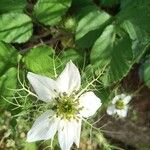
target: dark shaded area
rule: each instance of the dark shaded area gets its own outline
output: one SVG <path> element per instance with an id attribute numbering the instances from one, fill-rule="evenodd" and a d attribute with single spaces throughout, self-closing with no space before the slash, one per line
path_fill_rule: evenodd
<path id="1" fill-rule="evenodd" d="M 120 4 L 119 3 L 111 6 L 107 6 L 102 3 L 101 0 L 93 0 L 93 2 L 103 10 L 110 14 L 111 15 L 115 16 L 120 10 Z"/>

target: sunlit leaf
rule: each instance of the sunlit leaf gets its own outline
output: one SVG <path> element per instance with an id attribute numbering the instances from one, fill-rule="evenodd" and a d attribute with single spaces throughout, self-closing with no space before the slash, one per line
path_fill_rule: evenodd
<path id="1" fill-rule="evenodd" d="M 84 14 L 86 11 L 86 14 L 79 20 L 78 25 L 76 30 L 76 34 L 75 39 L 76 37 L 76 42 L 79 46 L 84 47 L 88 47 L 92 46 L 93 43 L 98 37 L 101 33 L 100 30 L 102 30 L 105 26 L 109 19 L 111 18 L 110 15 L 103 11 L 98 9 L 97 7 L 86 7 L 84 11 Z M 82 13 L 82 12 L 83 11 L 79 12 Z"/>
<path id="2" fill-rule="evenodd" d="M 76 40 L 78 40 L 88 33 L 89 32 L 97 29 L 101 27 L 110 17 L 107 13 L 104 12 L 97 9 L 95 9 L 90 12 L 85 15 L 87 16 L 85 16 L 79 21 L 76 33 Z"/>
<path id="3" fill-rule="evenodd" d="M 0 15 L 0 40 L 5 41 L 3 42 L 14 43 L 22 43 L 27 41 L 32 35 L 32 27 L 31 18 L 25 14 L 21 13 L 8 13 Z"/>
<path id="4" fill-rule="evenodd" d="M 26 143 L 25 148 L 25 150 L 37 150 L 37 147 L 35 143 Z"/>
<path id="5" fill-rule="evenodd" d="M 54 72 L 55 70 L 54 66 L 56 61 L 55 61 L 53 57 L 54 57 L 54 52 L 52 48 L 46 45 L 42 45 L 31 49 L 27 53 L 24 58 L 24 62 L 28 70 L 38 74 L 49 76 L 54 76 Z"/>

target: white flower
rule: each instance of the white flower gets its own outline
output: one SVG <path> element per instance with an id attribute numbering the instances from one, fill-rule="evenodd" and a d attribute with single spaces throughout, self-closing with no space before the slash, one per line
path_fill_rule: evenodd
<path id="1" fill-rule="evenodd" d="M 122 95 L 118 95 L 114 97 L 112 101 L 110 106 L 108 106 L 107 110 L 107 114 L 111 115 L 115 115 L 116 114 L 120 117 L 125 117 L 127 116 L 128 108 L 128 104 L 130 101 L 132 97 L 129 95 L 128 96 L 124 94 L 120 94 Z"/>
<path id="2" fill-rule="evenodd" d="M 78 96 L 78 92 L 81 83 L 81 79 L 79 71 L 77 67 L 70 61 L 66 66 L 63 71 L 56 80 L 29 72 L 27 76 L 28 79 L 35 91 L 39 99 L 47 103 L 52 102 L 54 107 L 52 109 L 48 110 L 43 114 L 37 118 L 27 135 L 27 141 L 32 142 L 42 140 L 52 139 L 58 130 L 58 137 L 60 146 L 62 150 L 69 150 L 74 142 L 79 148 L 79 145 L 82 119 L 89 117 L 95 114 L 95 113 L 101 105 L 101 101 L 94 93 L 90 91 Z"/>

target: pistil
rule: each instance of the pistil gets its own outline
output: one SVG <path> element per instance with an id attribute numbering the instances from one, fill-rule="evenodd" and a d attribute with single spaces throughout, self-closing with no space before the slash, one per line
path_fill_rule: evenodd
<path id="1" fill-rule="evenodd" d="M 65 93 L 61 94 L 59 94 L 59 97 L 55 98 L 54 103 L 54 105 L 53 110 L 57 112 L 56 113 L 57 117 L 61 117 L 63 119 L 68 119 L 66 120 L 74 119 L 78 119 L 77 115 L 78 115 L 80 110 L 82 109 L 79 105 L 79 99 L 75 99 L 74 95 L 68 95 Z"/>
<path id="2" fill-rule="evenodd" d="M 120 110 L 124 109 L 125 105 L 123 100 L 118 100 L 115 105 L 116 109 L 120 109 Z"/>

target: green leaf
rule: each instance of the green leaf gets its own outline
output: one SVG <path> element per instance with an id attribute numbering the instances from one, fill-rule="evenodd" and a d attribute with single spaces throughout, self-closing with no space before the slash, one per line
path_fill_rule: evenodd
<path id="1" fill-rule="evenodd" d="M 13 47 L 8 44 L 7 44 L 0 42 L 0 76 L 4 74 L 9 68 L 17 65 L 18 55 L 17 50 Z"/>
<path id="2" fill-rule="evenodd" d="M 35 6 L 34 11 L 34 13 L 37 19 L 42 23 L 46 25 L 56 25 L 61 19 L 61 18 L 66 12 L 71 5 L 71 0 L 38 0 L 38 1 Z"/>
<path id="3" fill-rule="evenodd" d="M 23 150 L 37 150 L 37 147 L 35 143 L 26 143 L 25 145 L 25 149 Z"/>
<path id="4" fill-rule="evenodd" d="M 17 70 L 16 68 L 18 59 L 16 58 L 18 58 L 18 54 L 15 48 L 7 44 L 0 42 L 0 98 L 5 97 L 5 98 L 8 97 L 13 96 L 11 95 L 15 92 L 9 89 L 16 89 L 17 83 Z"/>
<path id="5" fill-rule="evenodd" d="M 111 17 L 105 12 L 101 10 L 100 10 L 96 7 L 86 7 L 84 10 L 85 14 L 79 21 L 78 24 L 76 31 L 76 33 L 75 37 L 77 45 L 79 45 L 81 47 L 88 47 L 92 46 L 93 43 L 98 37 L 101 33 L 100 31 L 105 27 L 108 21 Z M 83 11 L 79 12 L 82 13 Z"/>
<path id="6" fill-rule="evenodd" d="M 86 8 L 84 7 L 89 7 L 94 6 L 95 8 L 95 5 L 93 1 L 94 0 L 83 0 L 85 1 L 81 0 L 83 1 L 79 0 L 72 0 L 72 4 L 71 7 L 74 11 L 75 16 L 76 15 L 81 14 L 81 15 L 83 14 L 79 12 L 83 10 L 82 9 Z"/>
<path id="7" fill-rule="evenodd" d="M 79 66 L 83 66 L 83 56 L 74 49 L 66 49 L 66 50 L 62 52 L 62 54 L 58 57 L 60 58 L 62 63 L 66 65 L 66 63 L 67 63 L 71 60 L 76 64 L 81 65 Z"/>
<path id="8" fill-rule="evenodd" d="M 94 45 L 92 49 L 90 57 L 91 57 L 91 63 L 95 65 L 98 64 L 99 67 L 103 67 L 108 63 L 110 63 L 110 59 L 109 57 L 112 52 L 112 50 L 115 38 L 115 34 L 114 30 L 115 30 L 113 25 L 111 25 L 107 27 L 106 28 L 102 34 L 97 40 Z"/>
<path id="9" fill-rule="evenodd" d="M 30 17 L 25 14 L 19 13 L 5 13 L 7 14 L 0 15 L 0 40 L 1 40 L 8 43 L 22 43 L 28 41 L 31 36 L 32 36 L 32 32 L 33 28 Z"/>
<path id="10" fill-rule="evenodd" d="M 125 9 L 127 7 L 140 6 L 144 4 L 149 5 L 150 3 L 150 1 L 146 0 L 134 0 L 134 2 L 133 4 L 133 0 L 121 0 L 121 9 Z"/>
<path id="11" fill-rule="evenodd" d="M 23 12 L 23 10 L 26 6 L 27 2 L 26 0 L 0 0 L 0 14 L 8 12 L 13 12 L 11 11 L 16 12 Z"/>
<path id="12" fill-rule="evenodd" d="M 142 52 L 143 54 L 143 50 L 145 47 L 150 41 L 150 15 L 150 11 L 149 7 L 146 2 L 144 2 L 138 1 L 134 3 L 134 5 L 132 4 L 128 6 L 128 7 L 124 9 L 119 13 L 117 17 L 118 21 L 118 22 L 121 26 L 129 35 L 132 40 L 132 46 L 134 54 L 134 57 L 139 57 L 139 54 L 140 56 Z"/>
<path id="13" fill-rule="evenodd" d="M 132 31 L 129 30 L 129 28 L 132 28 L 130 29 L 135 30 L 136 36 L 140 38 L 142 41 L 142 36 L 139 35 L 143 33 L 143 34 L 148 33 L 146 34 L 150 35 L 150 11 L 149 6 L 145 4 L 140 4 L 142 5 L 137 5 L 128 7 L 120 12 L 117 17 L 119 23 L 122 24 L 123 22 L 123 27 L 129 34 L 131 38 L 133 38 L 132 35 Z M 139 31 L 140 29 L 142 31 Z M 127 27 L 128 25 L 129 27 Z M 139 33 L 137 32 L 141 32 Z"/>
<path id="14" fill-rule="evenodd" d="M 143 71 L 142 69 L 143 74 L 143 78 L 146 85 L 150 88 L 150 56 L 144 63 L 142 67 Z"/>
<path id="15" fill-rule="evenodd" d="M 121 25 L 122 28 L 128 33 L 130 37 L 133 41 L 137 40 L 143 42 L 141 43 L 148 41 L 149 40 L 146 30 L 145 32 L 143 27 L 141 30 L 138 26 L 138 25 L 133 24 L 131 21 L 127 20 L 125 20 Z"/>
<path id="16" fill-rule="evenodd" d="M 11 89 L 16 89 L 17 85 L 17 69 L 13 67 L 11 68 L 10 68 L 1 76 L 0 77 L 0 96 L 4 97 L 5 98 L 10 97 L 8 96 L 12 96 L 12 95 L 14 92 L 15 91 Z"/>
<path id="17" fill-rule="evenodd" d="M 54 62 L 57 63 L 57 60 L 54 60 L 54 50 L 50 47 L 46 45 L 42 45 L 31 49 L 30 50 L 25 56 L 23 60 L 25 64 L 27 69 L 35 73 L 48 76 L 53 77 L 55 76 L 54 71 L 55 67 L 54 69 Z"/>
<path id="18" fill-rule="evenodd" d="M 109 6 L 107 7 L 119 4 L 121 0 L 101 0 L 101 5 L 105 6 Z"/>
<path id="19" fill-rule="evenodd" d="M 143 54 L 143 50 L 150 41 L 150 38 L 147 32 L 142 28 L 142 29 L 137 26 L 132 24 L 131 22 L 126 20 L 127 21 L 124 21 L 121 25 L 123 29 L 127 32 L 132 40 L 132 45 L 133 53 L 135 58 L 140 56 L 141 54 L 142 52 Z M 139 61 L 138 59 L 137 62 Z"/>
<path id="20" fill-rule="evenodd" d="M 97 74 L 99 74 L 99 70 L 101 72 L 105 70 L 104 74 L 102 78 L 104 84 L 107 85 L 118 81 L 122 79 L 129 71 L 130 70 L 133 63 L 133 59 L 132 48 L 131 49 L 132 44 L 127 34 L 126 34 L 120 30 L 120 29 L 113 25 L 110 25 L 105 29 L 103 33 L 98 39 L 95 43 L 92 49 L 91 54 L 91 62 L 97 69 L 98 67 Z"/>
<path id="21" fill-rule="evenodd" d="M 97 96 L 99 96 L 103 104 L 107 104 L 109 100 L 110 95 L 112 94 L 112 90 L 108 87 L 104 87 L 102 84 L 98 83 L 96 86 L 97 91 L 95 91 Z"/>
<path id="22" fill-rule="evenodd" d="M 92 0 L 72 0 L 72 5 L 75 7 L 84 7 L 88 5 L 92 5 L 93 4 Z"/>
<path id="23" fill-rule="evenodd" d="M 80 39 L 89 32 L 98 29 L 110 19 L 110 15 L 109 15 L 103 11 L 97 10 L 99 9 L 95 9 L 91 8 L 93 9 L 88 13 L 80 20 L 79 20 L 76 32 L 76 40 L 79 40 Z"/>

